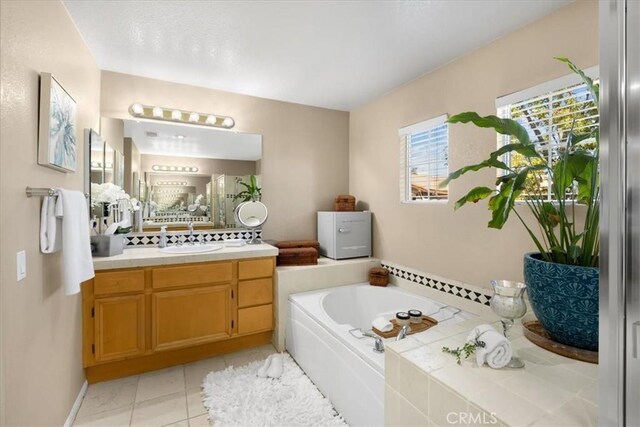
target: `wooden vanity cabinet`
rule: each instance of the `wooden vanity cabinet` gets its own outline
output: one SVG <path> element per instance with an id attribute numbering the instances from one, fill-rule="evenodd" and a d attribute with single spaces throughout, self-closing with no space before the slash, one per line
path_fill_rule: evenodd
<path id="1" fill-rule="evenodd" d="M 103 271 L 96 271 L 96 277 L 82 285 L 83 307 L 83 358 L 88 380 L 91 383 L 179 364 L 270 342 L 274 324 L 273 303 L 273 274 L 275 267 L 275 258 L 260 258 Z"/>

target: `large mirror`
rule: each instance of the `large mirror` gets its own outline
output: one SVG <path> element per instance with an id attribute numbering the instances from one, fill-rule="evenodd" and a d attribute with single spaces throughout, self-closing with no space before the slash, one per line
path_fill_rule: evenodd
<path id="1" fill-rule="evenodd" d="M 235 220 L 234 211 L 237 205 L 248 199 L 243 193 L 252 182 L 251 177 L 256 176 L 254 182 L 260 182 L 259 164 L 262 154 L 262 135 L 241 133 L 198 126 L 193 126 L 151 121 L 124 120 L 124 141 L 123 178 L 125 191 L 141 201 L 142 211 L 140 217 L 143 224 L 135 230 L 142 231 L 157 231 L 164 225 L 170 230 L 184 230 L 190 221 L 196 229 L 224 229 L 243 228 Z"/>

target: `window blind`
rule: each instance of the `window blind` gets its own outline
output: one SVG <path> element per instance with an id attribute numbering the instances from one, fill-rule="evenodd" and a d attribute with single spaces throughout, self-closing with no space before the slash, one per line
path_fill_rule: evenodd
<path id="1" fill-rule="evenodd" d="M 512 103 L 502 105 L 498 110 L 498 115 L 503 118 L 510 118 L 515 120 L 527 130 L 530 139 L 536 146 L 537 150 L 543 154 L 549 166 L 553 166 L 559 157 L 560 150 L 564 150 L 570 132 L 577 134 L 589 133 L 597 128 L 599 120 L 596 106 L 587 87 L 584 83 L 575 83 L 564 87 L 537 94 L 528 98 L 512 99 Z M 540 173 L 539 176 L 533 177 L 529 180 L 529 189 L 520 198 L 531 197 L 534 193 L 538 197 L 545 197 L 550 200 L 554 199 L 550 190 L 551 183 L 546 173 Z M 510 153 L 503 160 L 513 168 L 517 168 L 525 161 L 520 154 Z M 516 142 L 512 137 L 505 135 L 498 135 L 499 144 L 505 145 Z M 589 149 L 596 140 L 586 140 L 581 144 L 583 148 Z"/>
<path id="2" fill-rule="evenodd" d="M 401 173 L 400 188 L 402 201 L 439 200 L 448 200 L 448 189 L 439 188 L 440 183 L 448 176 L 448 134 L 447 115 L 439 117 L 400 129 L 401 149 Z"/>

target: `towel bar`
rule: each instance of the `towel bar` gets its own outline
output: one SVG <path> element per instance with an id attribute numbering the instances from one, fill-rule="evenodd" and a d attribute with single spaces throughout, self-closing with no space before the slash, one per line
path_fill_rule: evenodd
<path id="1" fill-rule="evenodd" d="M 41 196 L 55 196 L 56 194 L 56 190 L 52 188 L 36 188 L 27 186 L 26 191 L 27 197 Z M 90 195 L 86 192 L 84 197 L 89 198 Z"/>

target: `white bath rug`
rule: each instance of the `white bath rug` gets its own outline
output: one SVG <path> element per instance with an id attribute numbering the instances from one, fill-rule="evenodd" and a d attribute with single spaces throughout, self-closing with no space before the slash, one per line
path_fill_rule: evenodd
<path id="1" fill-rule="evenodd" d="M 203 382 L 203 402 L 209 413 L 209 419 L 215 427 L 234 426 L 284 426 L 288 427 L 317 426 L 343 427 L 347 425 L 328 400 L 320 392 L 289 355 L 284 353 L 284 374 L 278 379 L 256 377 L 257 372 L 263 361 L 254 362 L 241 368 L 229 367 L 223 371 L 208 373 Z"/>

